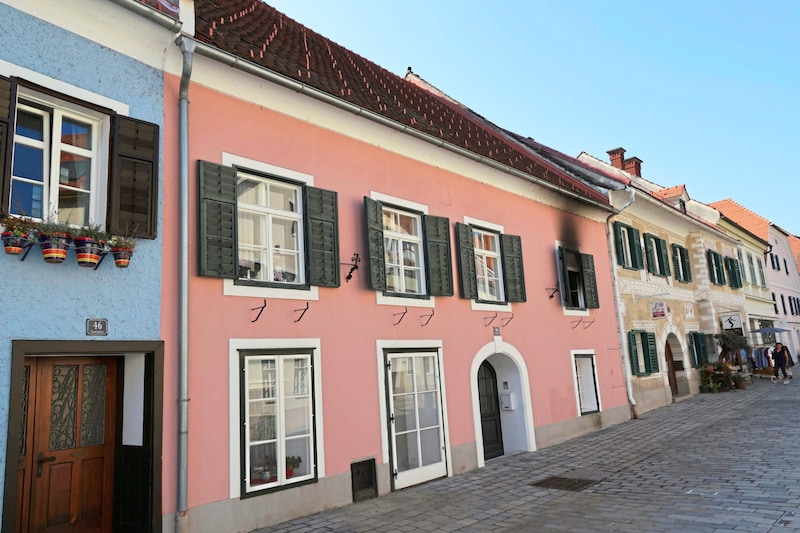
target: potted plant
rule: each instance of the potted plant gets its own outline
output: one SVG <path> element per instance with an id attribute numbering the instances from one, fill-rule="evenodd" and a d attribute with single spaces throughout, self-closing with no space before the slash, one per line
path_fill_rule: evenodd
<path id="1" fill-rule="evenodd" d="M 109 238 L 108 245 L 115 260 L 115 265 L 119 268 L 126 268 L 129 266 L 131 257 L 136 245 L 135 239 L 131 237 L 114 235 Z"/>
<path id="2" fill-rule="evenodd" d="M 17 255 L 20 254 L 29 241 L 35 231 L 36 225 L 36 221 L 24 216 L 18 216 L 5 213 L 0 214 L 0 223 L 3 227 L 2 238 L 5 254 Z"/>
<path id="3" fill-rule="evenodd" d="M 74 238 L 77 260 L 80 266 L 93 268 L 97 266 L 104 251 L 105 245 L 108 235 L 97 225 L 90 223 L 88 226 L 78 229 Z"/>
<path id="4" fill-rule="evenodd" d="M 301 457 L 297 456 L 287 456 L 286 461 L 286 477 L 287 479 L 292 477 L 294 473 L 294 469 L 299 467 L 302 461 Z"/>
<path id="5" fill-rule="evenodd" d="M 38 223 L 37 228 L 38 240 L 45 262 L 54 264 L 61 263 L 66 259 L 68 249 L 72 241 L 73 230 L 67 222 L 53 218 Z"/>
<path id="6" fill-rule="evenodd" d="M 732 379 L 736 389 L 746 389 L 746 381 L 743 375 L 742 374 L 737 372 L 738 373 L 733 374 Z"/>

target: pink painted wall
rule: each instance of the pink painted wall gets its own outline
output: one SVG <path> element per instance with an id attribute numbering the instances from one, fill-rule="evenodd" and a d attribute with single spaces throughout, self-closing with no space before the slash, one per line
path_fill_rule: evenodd
<path id="1" fill-rule="evenodd" d="M 339 192 L 340 262 L 348 262 L 355 251 L 364 257 L 363 197 L 372 190 L 427 205 L 430 214 L 448 217 L 452 226 L 466 215 L 503 225 L 506 233 L 521 235 L 528 302 L 513 305 L 514 318 L 502 331 L 503 340 L 517 348 L 527 361 L 536 427 L 577 417 L 569 349 L 595 349 L 602 406 L 605 410 L 626 404 L 619 352 L 604 224 L 574 216 L 259 107 L 212 92 L 195 84 L 190 91 L 191 242 L 197 243 L 197 208 L 195 163 L 199 159 L 220 163 L 223 151 L 315 176 L 315 186 Z M 399 326 L 392 326 L 403 308 L 375 305 L 375 292 L 368 288 L 364 263 L 349 284 L 343 281 L 348 268 L 343 267 L 341 288 L 319 288 L 319 295 L 300 322 L 294 323 L 305 301 L 269 300 L 259 321 L 251 323 L 261 299 L 222 296 L 222 280 L 197 276 L 197 257 L 192 252 L 190 290 L 190 410 L 189 507 L 229 498 L 229 407 L 228 338 L 321 338 L 326 474 L 349 471 L 351 459 L 382 454 L 376 360 L 376 339 L 430 339 L 442 341 L 451 446 L 474 442 L 469 370 L 476 352 L 492 340 L 492 328 L 484 326 L 489 312 L 471 311 L 469 300 L 459 298 L 455 237 L 451 234 L 456 296 L 436 298 L 435 316 L 425 328 L 421 316 L 430 310 L 411 307 Z M 554 242 L 571 234 L 583 253 L 594 254 L 601 308 L 593 311 L 591 328 L 572 328 L 574 317 L 564 316 L 559 297 L 548 299 L 547 287 L 553 287 L 557 279 Z M 165 183 L 164 265 L 177 265 L 177 230 L 173 221 L 177 208 L 177 146 L 165 137 Z M 174 368 L 165 371 L 165 455 L 164 468 L 165 512 L 174 506 L 174 424 Z M 176 276 L 165 266 L 164 283 L 165 310 L 176 309 Z M 170 332 L 177 331 L 176 316 L 165 316 L 162 321 L 168 346 L 177 346 Z M 167 105 L 165 132 L 177 130 L 177 106 Z M 177 94 L 178 79 L 167 77 L 167 94 Z"/>

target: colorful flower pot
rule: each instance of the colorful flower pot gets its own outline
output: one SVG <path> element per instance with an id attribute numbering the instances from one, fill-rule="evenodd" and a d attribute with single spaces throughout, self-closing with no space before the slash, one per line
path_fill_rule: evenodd
<path id="1" fill-rule="evenodd" d="M 9 231 L 1 233 L 5 254 L 16 255 L 21 254 L 30 237 L 26 234 L 20 235 L 16 235 Z"/>
<path id="2" fill-rule="evenodd" d="M 126 268 L 129 266 L 131 257 L 133 250 L 124 248 L 115 248 L 111 250 L 112 255 L 114 256 L 115 264 L 118 268 Z"/>
<path id="3" fill-rule="evenodd" d="M 97 266 L 103 253 L 104 243 L 103 241 L 98 241 L 90 237 L 75 237 L 74 242 L 77 260 L 79 266 L 93 268 Z"/>
<path id="4" fill-rule="evenodd" d="M 65 233 L 54 233 L 49 235 L 39 235 L 38 239 L 45 262 L 55 264 L 64 262 L 66 258 L 68 250 L 72 240 L 70 235 Z"/>

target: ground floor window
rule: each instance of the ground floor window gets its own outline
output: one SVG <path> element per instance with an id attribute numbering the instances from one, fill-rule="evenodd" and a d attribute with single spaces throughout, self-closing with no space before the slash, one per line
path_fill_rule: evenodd
<path id="1" fill-rule="evenodd" d="M 314 418 L 315 414 L 313 389 L 312 352 L 269 352 L 245 350 L 240 352 L 241 372 L 241 418 L 242 436 L 241 440 L 242 496 L 315 479 L 316 475 Z"/>
<path id="2" fill-rule="evenodd" d="M 593 354 L 574 354 L 574 365 L 579 409 L 581 415 L 599 412 L 600 408 L 597 390 L 594 356 Z"/>

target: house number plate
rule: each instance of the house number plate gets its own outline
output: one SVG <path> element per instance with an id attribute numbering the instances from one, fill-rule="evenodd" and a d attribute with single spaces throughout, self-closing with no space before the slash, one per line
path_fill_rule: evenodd
<path id="1" fill-rule="evenodd" d="M 108 336 L 108 319 L 87 319 L 86 324 L 86 336 Z"/>

